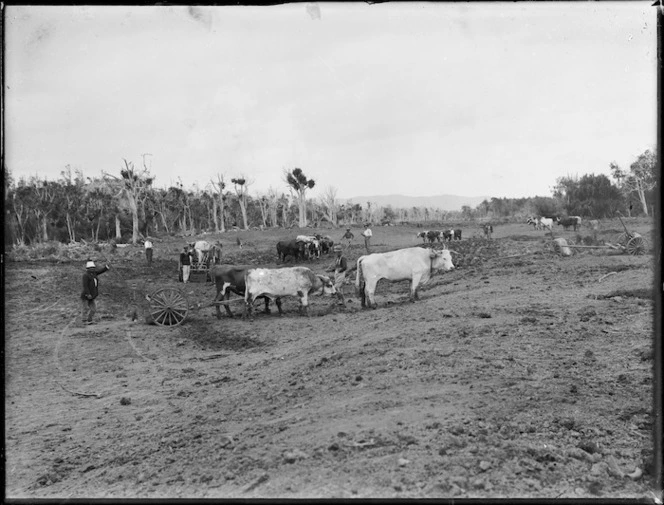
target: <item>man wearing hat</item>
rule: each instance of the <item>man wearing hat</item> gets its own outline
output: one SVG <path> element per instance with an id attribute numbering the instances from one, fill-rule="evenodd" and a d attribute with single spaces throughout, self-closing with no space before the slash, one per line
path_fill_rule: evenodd
<path id="1" fill-rule="evenodd" d="M 182 270 L 182 279 L 183 283 L 187 283 L 190 275 L 191 261 L 191 253 L 188 246 L 184 245 L 183 251 L 180 255 L 179 264 Z"/>
<path id="2" fill-rule="evenodd" d="M 346 239 L 346 246 L 347 248 L 350 247 L 351 241 L 354 237 L 354 236 L 350 230 L 350 228 L 347 228 L 345 233 L 342 237 L 342 240 Z"/>
<path id="3" fill-rule="evenodd" d="M 372 236 L 372 232 L 370 228 L 370 225 L 371 224 L 367 223 L 364 225 L 365 229 L 362 234 L 364 238 L 365 242 L 366 253 L 370 255 L 370 248 L 369 250 L 370 240 Z"/>
<path id="4" fill-rule="evenodd" d="M 83 324 L 93 324 L 93 318 L 96 311 L 96 299 L 98 295 L 98 281 L 97 276 L 109 270 L 111 268 L 107 265 L 98 269 L 92 260 L 88 260 L 86 263 L 86 271 L 82 277 L 82 292 L 81 296 L 82 304 L 82 320 Z"/>
<path id="5" fill-rule="evenodd" d="M 347 259 L 342 255 L 342 246 L 338 244 L 333 247 L 336 256 L 334 265 L 325 271 L 334 271 L 335 279 L 335 283 L 334 283 L 338 299 L 339 299 L 339 305 L 343 305 L 345 309 L 346 307 L 342 289 L 345 279 L 347 268 Z"/>

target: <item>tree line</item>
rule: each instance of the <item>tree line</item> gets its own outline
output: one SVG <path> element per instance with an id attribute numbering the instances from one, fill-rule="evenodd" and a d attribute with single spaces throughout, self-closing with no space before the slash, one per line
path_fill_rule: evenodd
<path id="1" fill-rule="evenodd" d="M 187 190 L 180 181 L 165 189 L 154 186 L 155 179 L 144 160 L 139 168 L 131 161 L 123 159 L 117 174 L 105 173 L 93 178 L 85 177 L 82 172 L 66 165 L 57 180 L 51 181 L 36 176 L 14 180 L 8 168 L 3 166 L 5 186 L 5 244 L 25 244 L 55 240 L 63 242 L 116 240 L 136 243 L 143 237 L 153 234 L 194 235 L 202 231 L 224 232 L 231 229 L 267 228 L 271 227 L 344 226 L 368 222 L 379 224 L 417 223 L 462 220 L 521 219 L 531 215 L 549 216 L 566 214 L 599 219 L 615 216 L 619 212 L 626 216 L 651 214 L 656 196 L 657 162 L 655 154 L 647 150 L 626 170 L 611 162 L 611 179 L 605 175 L 568 176 L 557 179 L 551 197 L 491 198 L 474 207 L 464 206 L 459 212 L 427 207 L 395 208 L 388 206 L 380 207 L 371 202 L 340 203 L 336 188 L 328 185 L 317 199 L 307 198 L 307 192 L 317 184 L 299 168 L 283 171 L 284 192 L 271 187 L 264 193 L 250 194 L 251 180 L 244 176 L 228 179 L 220 173 L 201 189 L 197 184 Z"/>

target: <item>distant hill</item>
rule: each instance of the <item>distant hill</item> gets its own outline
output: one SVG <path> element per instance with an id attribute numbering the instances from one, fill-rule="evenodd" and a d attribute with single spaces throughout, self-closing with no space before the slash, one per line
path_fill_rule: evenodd
<path id="1" fill-rule="evenodd" d="M 447 211 L 457 211 L 461 210 L 462 206 L 467 205 L 474 208 L 484 200 L 490 200 L 491 197 L 485 196 L 479 196 L 469 197 L 454 195 L 439 195 L 423 197 L 415 197 L 395 194 L 392 195 L 358 196 L 345 199 L 338 199 L 342 203 L 346 203 L 351 202 L 355 204 L 360 204 L 364 208 L 367 202 L 375 203 L 378 206 L 386 206 L 390 205 L 394 208 L 403 208 L 422 207 L 437 208 Z"/>

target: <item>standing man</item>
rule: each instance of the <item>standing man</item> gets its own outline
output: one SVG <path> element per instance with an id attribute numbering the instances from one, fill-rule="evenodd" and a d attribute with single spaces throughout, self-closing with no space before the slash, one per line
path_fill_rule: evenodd
<path id="1" fill-rule="evenodd" d="M 179 263 L 179 267 L 181 267 L 182 273 L 182 279 L 183 283 L 187 283 L 190 275 L 191 261 L 191 253 L 188 246 L 184 246 L 183 251 L 180 255 Z"/>
<path id="2" fill-rule="evenodd" d="M 342 240 L 346 240 L 346 248 L 349 248 L 351 244 L 351 240 L 355 237 L 354 236 L 350 230 L 350 228 L 347 228 L 345 233 L 342 237 Z"/>
<path id="3" fill-rule="evenodd" d="M 372 231 L 371 231 L 369 223 L 364 224 L 365 228 L 365 229 L 362 234 L 364 238 L 365 242 L 366 253 L 370 255 L 370 240 L 372 236 Z"/>
<path id="4" fill-rule="evenodd" d="M 333 248 L 335 255 L 335 264 L 326 270 L 329 272 L 334 271 L 334 277 L 335 281 L 334 284 L 339 302 L 338 304 L 346 308 L 345 300 L 343 294 L 343 287 L 345 280 L 347 268 L 347 261 L 342 252 L 342 246 L 337 244 Z"/>
<path id="5" fill-rule="evenodd" d="M 98 295 L 98 281 L 97 276 L 109 270 L 111 268 L 107 265 L 101 268 L 97 268 L 94 262 L 89 259 L 86 263 L 86 271 L 82 277 L 82 291 L 81 295 L 82 305 L 82 323 L 89 325 L 93 324 L 93 318 L 96 312 L 96 299 Z"/>
<path id="6" fill-rule="evenodd" d="M 153 253 L 153 245 L 149 237 L 147 239 L 146 237 L 144 244 L 146 257 L 148 266 L 151 267 L 152 263 Z"/>

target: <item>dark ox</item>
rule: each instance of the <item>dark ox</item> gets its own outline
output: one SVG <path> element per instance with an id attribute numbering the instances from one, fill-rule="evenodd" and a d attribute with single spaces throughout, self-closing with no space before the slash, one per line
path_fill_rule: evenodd
<path id="1" fill-rule="evenodd" d="M 320 247 L 322 254 L 327 254 L 332 250 L 334 243 L 334 242 L 330 236 L 324 236 L 316 235 L 317 240 L 318 239 Z"/>
<path id="2" fill-rule="evenodd" d="M 254 267 L 248 266 L 226 265 L 216 265 L 210 271 L 210 275 L 214 280 L 216 288 L 216 292 L 215 301 L 229 301 L 231 292 L 244 297 L 245 293 L 245 277 L 247 270 Z M 233 317 L 233 313 L 230 309 L 229 304 L 225 304 L 225 309 L 228 317 Z M 270 313 L 269 304 L 269 298 L 265 297 L 265 313 Z M 221 319 L 221 310 L 218 303 L 216 309 L 217 318 Z"/>
<path id="3" fill-rule="evenodd" d="M 443 239 L 447 241 L 457 240 L 461 240 L 462 230 L 460 229 L 451 229 L 449 230 L 442 231 Z"/>
<path id="4" fill-rule="evenodd" d="M 441 240 L 441 233 L 442 232 L 438 231 L 431 230 L 426 232 L 426 237 L 429 242 L 429 243 L 433 243 L 436 241 L 440 242 Z"/>
<path id="5" fill-rule="evenodd" d="M 562 225 L 565 230 L 572 226 L 574 231 L 577 231 L 577 227 L 580 226 L 581 220 L 580 216 L 571 216 L 567 217 L 559 218 L 561 217 L 555 218 L 559 226 Z"/>
<path id="6" fill-rule="evenodd" d="M 279 259 L 285 262 L 287 257 L 290 256 L 292 257 L 294 261 L 305 257 L 305 247 L 303 243 L 295 240 L 285 240 L 277 242 L 277 251 Z"/>

